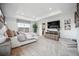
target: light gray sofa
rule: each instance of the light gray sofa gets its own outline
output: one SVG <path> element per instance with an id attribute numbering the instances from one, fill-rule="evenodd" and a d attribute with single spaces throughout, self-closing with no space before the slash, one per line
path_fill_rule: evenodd
<path id="1" fill-rule="evenodd" d="M 35 36 L 29 36 L 31 37 L 27 36 L 29 38 L 26 38 L 26 40 L 22 42 L 23 41 L 19 41 L 17 36 L 11 38 L 12 49 L 13 48 L 18 47 L 26 44 L 34 42 L 38 40 L 38 36 L 37 35 Z M 23 35 L 22 38 L 23 39 L 25 39 Z M 31 33 L 30 35 L 32 35 Z"/>

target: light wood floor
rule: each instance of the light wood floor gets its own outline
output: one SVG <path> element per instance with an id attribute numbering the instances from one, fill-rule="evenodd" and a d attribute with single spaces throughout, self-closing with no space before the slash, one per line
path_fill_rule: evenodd
<path id="1" fill-rule="evenodd" d="M 12 55 L 17 56 L 77 56 L 78 54 L 77 48 L 72 48 L 64 47 L 59 41 L 55 41 L 50 39 L 47 39 L 43 37 L 39 37 L 38 41 L 34 42 L 30 44 L 28 44 L 18 48 L 12 49 Z"/>

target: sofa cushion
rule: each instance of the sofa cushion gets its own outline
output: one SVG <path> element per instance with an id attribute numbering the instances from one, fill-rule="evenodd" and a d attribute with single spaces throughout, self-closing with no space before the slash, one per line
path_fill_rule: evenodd
<path id="1" fill-rule="evenodd" d="M 17 38 L 19 42 L 23 42 L 27 40 L 26 36 L 24 34 L 21 34 L 17 35 Z"/>

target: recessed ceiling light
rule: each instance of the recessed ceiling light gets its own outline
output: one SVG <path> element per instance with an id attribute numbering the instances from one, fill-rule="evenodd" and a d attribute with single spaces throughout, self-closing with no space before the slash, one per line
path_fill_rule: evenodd
<path id="1" fill-rule="evenodd" d="M 51 9 L 53 8 L 49 8 L 49 11 L 53 10 Z"/>
<path id="2" fill-rule="evenodd" d="M 35 18 L 35 16 L 32 17 Z"/>
<path id="3" fill-rule="evenodd" d="M 24 15 L 24 13 L 21 14 Z"/>

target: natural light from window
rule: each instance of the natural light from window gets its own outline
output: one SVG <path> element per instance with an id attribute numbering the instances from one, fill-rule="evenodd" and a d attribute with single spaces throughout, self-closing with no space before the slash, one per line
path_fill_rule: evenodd
<path id="1" fill-rule="evenodd" d="M 17 26 L 20 27 L 26 28 L 30 28 L 30 24 L 28 23 L 17 23 Z"/>

